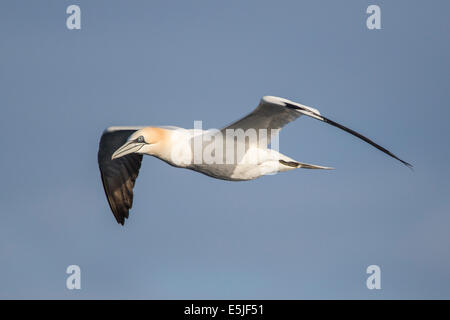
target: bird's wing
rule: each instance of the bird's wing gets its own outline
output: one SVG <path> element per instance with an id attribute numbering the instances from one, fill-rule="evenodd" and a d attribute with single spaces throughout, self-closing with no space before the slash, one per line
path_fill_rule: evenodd
<path id="1" fill-rule="evenodd" d="M 137 127 L 110 127 L 104 131 L 100 139 L 98 155 L 98 160 L 103 186 L 111 209 L 118 223 L 123 225 L 125 220 L 129 215 L 129 209 L 131 209 L 133 200 L 133 188 L 140 169 L 142 159 L 142 155 L 134 153 L 112 160 L 111 159 L 112 154 L 127 141 L 127 138 L 139 128 Z"/>
<path id="2" fill-rule="evenodd" d="M 296 119 L 302 115 L 306 115 L 329 124 L 345 131 L 370 144 L 379 150 L 394 158 L 410 168 L 413 166 L 407 162 L 402 160 L 388 150 L 374 142 L 370 139 L 357 132 L 327 118 L 321 115 L 319 111 L 316 109 L 309 107 L 281 98 L 270 96 L 266 96 L 262 98 L 260 103 L 256 109 L 246 116 L 241 119 L 222 129 L 223 134 L 228 129 L 241 129 L 245 130 L 252 128 L 257 130 L 261 129 L 278 130 L 288 123 Z M 270 137 L 270 133 L 268 133 L 267 137 Z"/>
<path id="3" fill-rule="evenodd" d="M 254 129 L 258 130 L 261 129 L 276 130 L 280 129 L 290 122 L 293 121 L 302 115 L 302 113 L 296 110 L 286 107 L 285 104 L 286 99 L 268 96 L 264 96 L 255 110 L 246 116 L 236 121 L 221 130 L 232 129 L 243 129 L 244 131 L 248 129 Z M 312 112 L 318 112 L 318 110 L 309 107 L 305 107 Z"/>

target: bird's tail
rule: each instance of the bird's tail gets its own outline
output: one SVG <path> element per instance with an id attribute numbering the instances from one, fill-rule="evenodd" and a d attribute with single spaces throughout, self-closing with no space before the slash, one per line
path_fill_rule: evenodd
<path id="1" fill-rule="evenodd" d="M 290 167 L 296 168 L 313 169 L 323 169 L 327 170 L 334 169 L 334 168 L 316 165 L 303 163 L 295 161 L 289 161 L 279 160 L 279 162 L 283 165 Z"/>

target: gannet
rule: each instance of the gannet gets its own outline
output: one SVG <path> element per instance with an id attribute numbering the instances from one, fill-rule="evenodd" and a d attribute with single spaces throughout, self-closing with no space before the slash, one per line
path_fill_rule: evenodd
<path id="1" fill-rule="evenodd" d="M 361 134 L 325 117 L 316 109 L 282 98 L 271 96 L 264 96 L 257 107 L 250 114 L 219 130 L 203 130 L 153 126 L 145 127 L 109 127 L 102 134 L 99 145 L 98 160 L 104 190 L 111 209 L 118 223 L 123 225 L 129 214 L 133 201 L 133 190 L 144 153 L 156 157 L 175 167 L 191 169 L 217 179 L 236 181 L 251 180 L 266 175 L 292 170 L 297 168 L 314 169 L 333 169 L 324 166 L 302 163 L 282 154 L 270 147 L 268 138 L 272 137 L 288 123 L 303 115 L 319 120 L 341 129 L 368 143 L 407 166 L 412 167 L 408 162 L 402 160 L 392 153 Z M 211 157 L 203 158 L 205 153 Z"/>

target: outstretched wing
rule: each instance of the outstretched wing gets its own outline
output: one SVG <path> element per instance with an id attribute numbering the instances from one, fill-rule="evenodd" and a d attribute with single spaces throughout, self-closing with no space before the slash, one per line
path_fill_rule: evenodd
<path id="1" fill-rule="evenodd" d="M 261 129 L 274 130 L 278 130 L 284 127 L 288 123 L 295 120 L 303 114 L 291 108 L 287 108 L 285 104 L 288 100 L 281 98 L 269 96 L 265 96 L 261 100 L 256 109 L 246 116 L 236 121 L 221 130 L 232 129 L 236 130 L 239 129 L 243 129 L 244 131 L 248 129 L 253 129 L 257 130 Z M 318 112 L 318 110 L 304 106 L 312 112 Z"/>
<path id="2" fill-rule="evenodd" d="M 127 138 L 139 128 L 119 127 L 112 127 L 105 130 L 100 139 L 98 155 L 98 162 L 103 185 L 108 202 L 117 222 L 123 225 L 125 220 L 129 215 L 129 210 L 131 209 L 133 201 L 133 188 L 140 169 L 142 159 L 142 155 L 133 153 L 113 160 L 110 159 L 114 152 L 127 141 Z"/>
<path id="3" fill-rule="evenodd" d="M 319 111 L 316 109 L 309 107 L 281 98 L 270 96 L 266 96 L 262 98 L 260 103 L 256 109 L 248 115 L 226 127 L 221 130 L 223 132 L 228 129 L 241 129 L 245 130 L 252 128 L 257 130 L 262 129 L 274 130 L 275 129 L 280 129 L 288 123 L 296 119 L 302 115 L 306 115 L 329 124 L 347 132 L 370 144 L 376 148 L 411 168 L 413 166 L 405 161 L 399 158 L 391 152 L 368 138 L 355 131 L 344 126 L 321 115 Z"/>

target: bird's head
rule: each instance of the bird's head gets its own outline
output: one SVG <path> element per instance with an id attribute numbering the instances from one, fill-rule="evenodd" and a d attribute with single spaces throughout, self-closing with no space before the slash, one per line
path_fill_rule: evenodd
<path id="1" fill-rule="evenodd" d="M 146 154 L 153 155 L 157 154 L 163 143 L 167 138 L 168 130 L 166 129 L 154 127 L 145 127 L 135 132 L 128 138 L 126 143 L 119 148 L 113 153 L 112 158 L 113 159 L 119 158 L 131 153 Z"/>

